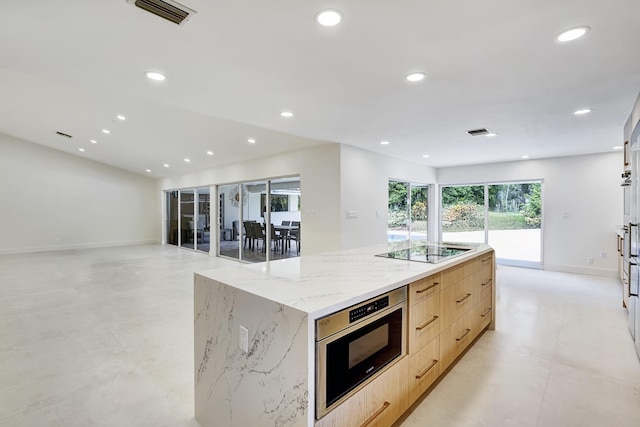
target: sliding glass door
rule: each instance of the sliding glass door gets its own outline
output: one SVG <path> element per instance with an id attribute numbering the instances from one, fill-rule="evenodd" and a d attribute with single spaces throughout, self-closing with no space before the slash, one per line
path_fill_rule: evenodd
<path id="1" fill-rule="evenodd" d="M 428 240 L 428 192 L 429 186 L 425 184 L 396 181 L 390 180 L 388 184 L 388 241 L 415 240 Z"/>
<path id="2" fill-rule="evenodd" d="M 441 186 L 441 217 L 440 228 L 442 241 L 454 242 L 487 243 L 495 249 L 497 258 L 504 264 L 537 267 L 541 262 L 541 252 L 542 184 L 539 180 L 530 182 L 497 183 L 478 185 Z"/>
<path id="3" fill-rule="evenodd" d="M 489 198 L 488 223 L 488 242 L 496 251 L 496 257 L 502 259 L 506 263 L 512 263 L 509 261 L 520 261 L 524 264 L 529 263 L 541 263 L 541 182 L 535 182 L 521 183 L 492 184 L 487 187 Z"/>
<path id="4" fill-rule="evenodd" d="M 248 262 L 261 262 L 300 255 L 301 236 L 300 231 L 301 226 L 300 205 L 301 198 L 299 177 L 290 177 L 271 180 L 265 180 L 230 184 L 218 186 L 218 209 L 220 229 L 220 237 L 218 243 L 218 255 L 233 258 Z"/>
<path id="5" fill-rule="evenodd" d="M 441 220 L 442 240 L 453 242 L 466 242 L 485 243 L 485 212 L 484 189 L 484 185 L 476 185 L 474 186 L 456 186 L 442 187 L 441 196 Z"/>
<path id="6" fill-rule="evenodd" d="M 166 243 L 182 247 L 205 252 L 209 252 L 210 220 L 210 192 L 209 187 L 201 187 L 203 188 L 174 190 L 166 192 Z"/>

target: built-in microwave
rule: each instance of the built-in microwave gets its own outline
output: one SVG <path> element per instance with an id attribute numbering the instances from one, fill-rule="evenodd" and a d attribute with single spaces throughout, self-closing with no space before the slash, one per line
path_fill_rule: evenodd
<path id="1" fill-rule="evenodd" d="M 382 369 L 391 364 L 406 353 L 405 335 L 406 287 L 403 287 L 327 316 L 316 321 L 316 418 L 319 419 L 373 379 Z"/>

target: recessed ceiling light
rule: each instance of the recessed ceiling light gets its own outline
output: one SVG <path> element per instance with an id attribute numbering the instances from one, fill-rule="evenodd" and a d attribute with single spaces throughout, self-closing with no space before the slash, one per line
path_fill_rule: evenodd
<path id="1" fill-rule="evenodd" d="M 389 145 L 390 143 L 390 141 L 382 141 L 381 140 L 380 145 Z"/>
<path id="2" fill-rule="evenodd" d="M 184 161 L 188 163 L 190 162 L 190 159 L 188 158 L 184 158 Z"/>
<path id="3" fill-rule="evenodd" d="M 149 71 L 145 73 L 146 77 L 152 80 L 157 81 L 162 81 L 166 79 L 166 77 L 162 74 L 158 72 L 150 71 Z"/>
<path id="4" fill-rule="evenodd" d="M 428 158 L 431 156 L 427 154 L 423 154 L 422 157 L 423 158 Z"/>
<path id="5" fill-rule="evenodd" d="M 85 149 L 83 148 L 79 148 L 80 153 L 81 152 L 85 152 Z"/>
<path id="6" fill-rule="evenodd" d="M 342 15 L 340 11 L 333 9 L 326 9 L 317 13 L 315 17 L 316 21 L 321 25 L 327 27 L 331 27 L 335 26 L 342 21 Z"/>
<path id="7" fill-rule="evenodd" d="M 615 146 L 611 148 L 614 150 L 622 150 L 623 148 L 623 146 Z"/>
<path id="8" fill-rule="evenodd" d="M 417 72 L 408 75 L 405 77 L 407 81 L 412 82 L 418 82 L 423 80 L 426 76 L 426 74 L 422 72 Z"/>
<path id="9" fill-rule="evenodd" d="M 528 159 L 529 157 L 529 155 L 522 155 L 521 158 L 524 159 Z"/>
<path id="10" fill-rule="evenodd" d="M 590 113 L 592 110 L 593 109 L 581 109 L 574 111 L 574 115 L 582 115 Z"/>
<path id="11" fill-rule="evenodd" d="M 293 113 L 288 111 L 284 111 L 280 113 L 281 117 L 283 117 L 288 118 L 293 117 Z"/>
<path id="12" fill-rule="evenodd" d="M 89 141 L 93 144 L 97 144 L 97 140 L 93 139 Z"/>
<path id="13" fill-rule="evenodd" d="M 167 168 L 171 165 L 165 163 L 162 165 L 166 168 Z"/>
<path id="14" fill-rule="evenodd" d="M 587 26 L 582 26 L 580 27 L 576 27 L 565 31 L 557 35 L 555 39 L 559 42 L 566 42 L 575 40 L 585 35 L 591 28 Z"/>
<path id="15" fill-rule="evenodd" d="M 127 118 L 123 115 L 117 115 L 117 117 L 116 115 L 117 119 L 121 121 L 125 121 L 126 119 Z"/>
<path id="16" fill-rule="evenodd" d="M 250 138 L 246 141 L 249 143 L 254 144 L 256 143 L 255 139 Z"/>
<path id="17" fill-rule="evenodd" d="M 206 155 L 213 156 L 214 154 L 214 152 L 210 150 L 206 152 L 208 154 Z"/>
<path id="18" fill-rule="evenodd" d="M 146 169 L 147 174 L 148 173 L 151 173 L 151 170 L 150 169 Z"/>
<path id="19" fill-rule="evenodd" d="M 102 129 L 102 132 L 105 134 L 110 134 L 110 130 L 106 129 Z"/>

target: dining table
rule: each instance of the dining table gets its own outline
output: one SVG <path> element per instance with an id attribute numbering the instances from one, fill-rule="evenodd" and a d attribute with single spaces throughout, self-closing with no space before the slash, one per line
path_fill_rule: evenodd
<path id="1" fill-rule="evenodd" d="M 287 250 L 290 246 L 289 236 L 291 232 L 292 231 L 300 229 L 300 225 L 274 225 L 275 230 L 281 233 L 283 240 L 282 250 L 284 254 L 285 244 L 287 248 Z"/>

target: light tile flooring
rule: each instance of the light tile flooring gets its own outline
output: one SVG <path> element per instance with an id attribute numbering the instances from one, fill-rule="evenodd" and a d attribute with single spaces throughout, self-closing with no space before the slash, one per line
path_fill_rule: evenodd
<path id="1" fill-rule="evenodd" d="M 169 246 L 140 246 L 0 256 L 0 426 L 195 426 L 199 424 L 193 420 L 193 301 L 192 272 L 232 265 L 236 263 Z M 421 404 L 401 423 L 402 427 L 469 426 L 636 426 L 640 425 L 640 365 L 626 326 L 626 313 L 620 306 L 620 284 L 614 279 L 512 268 L 498 267 L 498 328 L 486 333 Z"/>

